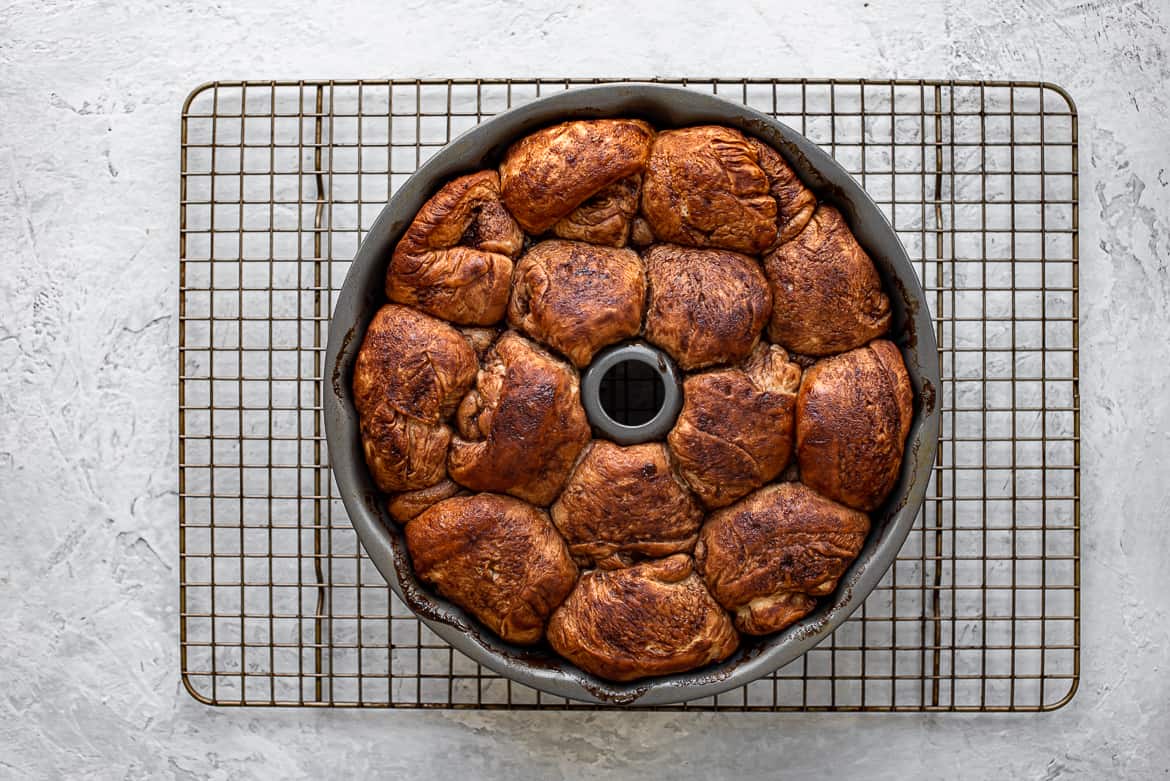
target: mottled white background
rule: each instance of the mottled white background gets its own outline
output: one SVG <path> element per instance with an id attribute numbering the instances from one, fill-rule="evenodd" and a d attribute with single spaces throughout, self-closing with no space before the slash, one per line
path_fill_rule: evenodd
<path id="1" fill-rule="evenodd" d="M 1170 771 L 1170 568 L 1170 336 L 1170 2 L 820 0 L 788 7 L 760 2 L 715 11 L 716 3 L 615 2 L 334 3 L 20 2 L 0 2 L 0 691 L 0 776 L 328 777 L 370 772 L 442 778 L 591 776 L 620 771 L 692 777 L 745 777 L 782 771 L 797 776 L 1041 778 L 1165 777 Z M 180 103 L 194 85 L 215 78 L 533 76 L 665 75 L 1012 78 L 1052 80 L 1067 88 L 1080 107 L 1082 232 L 1083 680 L 1075 701 L 1055 714 L 1011 716 L 448 713 L 210 709 L 190 700 L 178 681 L 176 441 L 178 139 Z"/>

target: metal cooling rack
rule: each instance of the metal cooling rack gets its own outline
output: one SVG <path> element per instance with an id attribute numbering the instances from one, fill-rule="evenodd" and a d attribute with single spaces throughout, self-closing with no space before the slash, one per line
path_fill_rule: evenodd
<path id="1" fill-rule="evenodd" d="M 321 376 L 330 311 L 358 243 L 392 192 L 428 157 L 456 134 L 510 106 L 597 80 L 457 80 L 449 81 L 218 82 L 195 89 L 183 109 L 181 151 L 179 436 L 181 673 L 191 695 L 210 704 L 496 708 L 587 708 L 511 683 L 465 658 L 420 624 L 395 597 L 362 551 L 331 480 L 321 416 Z M 745 103 L 800 129 L 856 175 L 889 216 L 917 267 L 936 321 L 942 371 L 942 440 L 926 503 L 896 563 L 859 612 L 822 645 L 773 675 L 724 695 L 677 707 L 700 710 L 1047 710 L 1063 706 L 1074 694 L 1079 676 L 1079 485 L 1077 118 L 1071 99 L 1056 86 L 1037 83 L 905 82 L 788 80 L 679 80 L 670 82 Z"/>

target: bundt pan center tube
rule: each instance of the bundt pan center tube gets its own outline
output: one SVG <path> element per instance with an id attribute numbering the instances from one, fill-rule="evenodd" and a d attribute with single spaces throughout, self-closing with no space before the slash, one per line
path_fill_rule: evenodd
<path id="1" fill-rule="evenodd" d="M 893 563 L 921 507 L 937 449 L 939 414 L 935 395 L 940 379 L 933 323 L 913 266 L 883 213 L 844 169 L 806 137 L 760 113 L 709 94 L 659 85 L 626 83 L 573 89 L 509 110 L 464 133 L 433 156 L 394 194 L 359 247 L 340 294 L 329 331 L 324 412 L 331 464 L 344 505 L 365 549 L 396 594 L 439 636 L 479 663 L 518 682 L 558 696 L 602 704 L 662 705 L 711 696 L 744 685 L 785 665 L 828 637 L 863 601 Z M 890 301 L 891 321 L 888 337 L 900 350 L 914 394 L 913 416 L 897 481 L 888 498 L 871 514 L 872 528 L 856 558 L 840 578 L 838 588 L 805 617 L 777 633 L 743 641 L 732 657 L 693 671 L 624 683 L 606 681 L 584 672 L 542 645 L 522 647 L 507 643 L 419 581 L 411 565 L 403 529 L 393 522 L 365 458 L 352 384 L 359 347 L 374 316 L 385 303 L 384 286 L 389 259 L 421 207 L 442 185 L 461 175 L 497 167 L 511 143 L 543 127 L 572 119 L 640 118 L 661 129 L 713 124 L 733 127 L 777 150 L 818 199 L 835 207 L 872 261 Z M 671 364 L 665 362 L 662 374 L 666 403 L 644 428 L 663 418 L 667 430 L 674 421 L 681 397 Z M 638 347 L 633 343 L 600 352 L 590 363 L 596 365 L 620 349 Z M 590 404 L 585 387 L 594 371 L 584 370 L 583 403 Z M 606 431 L 591 410 L 590 421 L 598 431 Z M 626 442 L 662 438 L 653 432 Z"/>
<path id="2" fill-rule="evenodd" d="M 683 402 L 682 384 L 672 360 L 662 351 L 641 341 L 609 348 L 601 352 L 583 372 L 581 382 L 581 401 L 591 424 L 606 436 L 621 445 L 627 445 L 663 439 L 674 425 Z M 648 368 L 663 386 L 663 401 L 647 422 L 633 425 L 615 419 L 605 408 L 600 393 L 603 380 L 613 368 L 624 362 L 633 362 Z"/>

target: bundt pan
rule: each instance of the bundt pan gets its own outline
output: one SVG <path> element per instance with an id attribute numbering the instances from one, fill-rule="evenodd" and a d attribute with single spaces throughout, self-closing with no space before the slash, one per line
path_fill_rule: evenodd
<path id="1" fill-rule="evenodd" d="M 896 558 L 923 500 L 936 452 L 939 420 L 935 391 L 939 384 L 939 368 L 933 326 L 924 295 L 909 258 L 884 215 L 849 174 L 817 146 L 788 127 L 760 113 L 712 95 L 658 85 L 626 83 L 569 90 L 505 112 L 460 135 L 419 168 L 386 205 L 360 247 L 345 280 L 331 321 L 325 378 L 324 411 L 331 465 L 346 509 L 364 547 L 396 594 L 438 635 L 476 661 L 516 681 L 552 694 L 594 703 L 651 706 L 707 697 L 744 685 L 791 662 L 829 636 L 864 600 Z M 781 632 L 759 638 L 745 638 L 739 650 L 726 661 L 686 673 L 619 684 L 590 676 L 542 646 L 522 648 L 505 643 L 456 607 L 419 583 L 411 567 L 402 531 L 389 517 L 365 463 L 351 385 L 354 362 L 368 324 L 382 302 L 387 263 L 399 239 L 425 201 L 450 178 L 497 165 L 510 142 L 549 124 L 601 117 L 643 118 L 661 129 L 711 123 L 732 126 L 776 148 L 818 197 L 838 207 L 875 263 L 892 306 L 891 336 L 902 352 L 915 394 L 914 415 L 898 482 L 885 505 L 872 514 L 873 525 L 864 547 L 831 596 L 822 599 L 814 612 Z"/>

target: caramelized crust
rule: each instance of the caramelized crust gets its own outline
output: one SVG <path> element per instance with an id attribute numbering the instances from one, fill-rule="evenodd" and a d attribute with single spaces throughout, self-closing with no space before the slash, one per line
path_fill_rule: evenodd
<path id="1" fill-rule="evenodd" d="M 771 312 L 772 301 L 766 278 L 755 259 L 727 250 L 697 249 L 659 243 L 651 247 L 644 256 L 649 290 L 645 332 L 646 339 L 667 351 L 684 371 L 725 363 L 738 363 L 750 354 Z"/>
<path id="2" fill-rule="evenodd" d="M 768 178 L 769 189 L 777 204 L 777 224 L 778 234 L 775 246 L 789 241 L 801 232 L 810 220 L 817 206 L 816 198 L 778 152 L 771 147 L 755 138 L 750 138 L 749 141 L 757 152 L 758 162 Z"/>
<path id="3" fill-rule="evenodd" d="M 897 481 L 913 413 L 913 393 L 901 354 L 893 343 L 879 339 L 864 347 L 819 361 L 806 371 L 797 401 L 796 447 L 802 481 L 825 496 L 859 510 L 872 511 L 881 505 Z"/>
<path id="4" fill-rule="evenodd" d="M 629 238 L 632 219 L 638 210 L 641 190 L 641 174 L 624 178 L 603 188 L 568 215 L 553 225 L 552 232 L 560 238 L 575 240 L 616 247 L 625 247 Z"/>
<path id="5" fill-rule="evenodd" d="M 456 417 L 459 433 L 452 443 L 447 463 L 452 479 L 474 490 L 508 493 L 539 505 L 548 505 L 560 491 L 578 455 L 590 438 L 590 429 L 579 398 L 578 374 L 569 366 L 512 331 L 503 334 L 489 352 L 472 391 L 461 402 Z"/>
<path id="6" fill-rule="evenodd" d="M 540 641 L 548 617 L 572 590 L 578 572 L 563 542 L 544 512 L 514 498 L 489 494 L 471 496 L 450 498 L 434 505 L 406 525 L 405 538 L 415 571 L 422 580 L 436 587 L 443 596 L 467 610 L 492 631 L 508 642 L 526 645 Z"/>
<path id="7" fill-rule="evenodd" d="M 840 577 L 859 553 L 870 528 L 868 516 L 824 498 L 800 483 L 781 483 L 765 487 L 733 505 L 712 514 L 703 526 L 695 551 L 696 566 L 716 600 L 734 614 L 735 627 L 746 634 L 763 635 L 782 629 L 814 610 L 817 597 L 832 594 Z"/>
<path id="8" fill-rule="evenodd" d="M 473 382 L 478 367 L 474 352 L 461 334 L 448 324 L 410 308 L 394 304 L 386 304 L 376 313 L 367 329 L 354 366 L 353 387 L 356 407 L 363 416 L 384 403 L 397 412 L 430 423 L 436 423 L 450 415 Z"/>
<path id="9" fill-rule="evenodd" d="M 360 430 L 366 462 L 379 489 L 385 492 L 409 491 L 433 485 L 444 478 L 447 450 L 451 437 L 451 429 L 445 424 L 432 424 L 399 413 L 388 404 L 384 403 L 368 410 L 360 416 Z"/>
<path id="10" fill-rule="evenodd" d="M 768 338 L 795 352 L 817 356 L 837 353 L 857 347 L 885 333 L 890 325 L 890 304 L 871 260 L 857 242 L 840 213 L 832 206 L 820 205 L 801 233 L 765 258 L 765 266 L 774 300 Z"/>
<path id="11" fill-rule="evenodd" d="M 617 682 L 690 670 L 728 658 L 737 649 L 739 639 L 729 618 L 696 575 L 689 555 L 677 554 L 664 559 L 652 560 L 624 569 L 584 572 L 572 593 L 553 614 L 548 626 L 547 638 L 553 649 L 588 673 Z"/>
<path id="12" fill-rule="evenodd" d="M 799 367 L 789 362 L 783 348 L 759 344 L 744 369 L 729 369 L 693 375 L 684 381 L 684 406 L 667 439 L 682 476 L 708 509 L 725 506 L 775 478 L 788 463 L 792 450 L 796 395 L 801 375 Z"/>
<path id="13" fill-rule="evenodd" d="M 463 488 L 449 479 L 444 479 L 434 485 L 424 488 L 392 495 L 389 499 L 387 505 L 388 512 L 395 521 L 404 524 L 435 504 L 448 498 L 466 493 Z"/>
<path id="14" fill-rule="evenodd" d="M 445 477 L 446 452 L 452 433 L 442 421 L 450 415 L 473 381 L 477 366 L 474 353 L 461 334 L 446 323 L 406 307 L 388 303 L 377 312 L 368 327 L 354 365 L 353 389 L 366 461 L 379 488 L 387 492 L 408 491 L 428 487 Z"/>
<path id="15" fill-rule="evenodd" d="M 647 122 L 627 119 L 600 119 L 567 122 L 538 131 L 520 140 L 510 147 L 500 168 L 501 193 L 504 204 L 527 233 L 537 235 L 547 231 L 563 218 L 568 218 L 557 234 L 569 238 L 583 238 L 582 231 L 588 231 L 600 238 L 614 239 L 628 235 L 627 197 L 620 189 L 601 193 L 609 186 L 642 172 L 647 162 L 653 130 Z"/>
<path id="16" fill-rule="evenodd" d="M 769 248 L 777 238 L 777 207 L 767 175 L 759 163 L 757 147 L 739 131 L 722 126 L 698 126 L 659 133 L 655 138 L 643 183 L 642 211 L 658 240 L 700 247 L 716 247 L 749 254 L 758 254 Z"/>
<path id="17" fill-rule="evenodd" d="M 550 240 L 534 245 L 519 261 L 514 272 L 508 315 L 509 324 L 564 354 L 578 367 L 585 367 L 600 348 L 637 334 L 640 329 L 645 295 L 645 280 L 641 260 L 633 250 L 596 246 L 580 242 Z"/>
<path id="18" fill-rule="evenodd" d="M 551 519 L 568 543 L 571 554 L 582 566 L 592 565 L 607 569 L 625 566 L 640 558 L 656 558 L 692 550 L 703 516 L 698 504 L 672 470 L 665 446 L 660 443 L 648 443 L 625 447 L 603 440 L 596 440 L 579 462 L 561 495 L 551 509 Z"/>
<path id="19" fill-rule="evenodd" d="M 420 210 L 395 249 L 386 277 L 386 295 L 393 301 L 414 306 L 427 313 L 460 324 L 489 325 L 502 319 L 507 300 L 513 259 L 522 249 L 523 235 L 516 223 L 499 202 L 499 181 L 495 171 L 481 171 L 452 181 L 439 190 Z"/>

